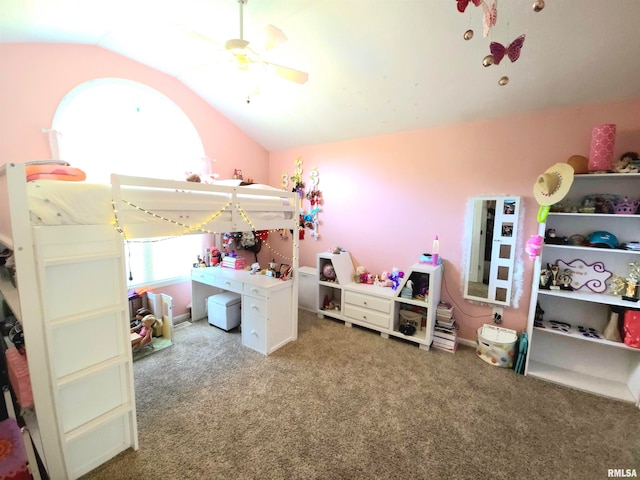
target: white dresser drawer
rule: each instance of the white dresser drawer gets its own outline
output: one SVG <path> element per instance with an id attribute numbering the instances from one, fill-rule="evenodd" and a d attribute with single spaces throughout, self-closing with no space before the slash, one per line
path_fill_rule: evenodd
<path id="1" fill-rule="evenodd" d="M 245 314 L 250 317 L 259 316 L 266 318 L 268 315 L 268 305 L 266 299 L 256 297 L 252 297 L 247 295 L 242 295 L 242 308 Z"/>
<path id="2" fill-rule="evenodd" d="M 266 324 L 267 320 L 263 317 L 257 316 L 243 311 L 242 316 L 242 330 L 241 328 L 242 344 L 245 346 L 253 349 L 263 354 L 267 355 L 267 343 Z"/>
<path id="3" fill-rule="evenodd" d="M 249 283 L 244 283 L 243 288 L 243 294 L 254 296 L 258 297 L 267 298 L 268 294 L 268 289 L 263 287 L 256 286 Z"/>
<path id="4" fill-rule="evenodd" d="M 390 317 L 389 313 L 384 313 L 346 303 L 344 306 L 344 315 L 349 319 L 367 323 L 386 329 L 388 329 L 390 325 Z"/>
<path id="5" fill-rule="evenodd" d="M 387 299 L 346 290 L 345 293 L 345 303 L 388 314 L 391 310 L 391 301 Z"/>

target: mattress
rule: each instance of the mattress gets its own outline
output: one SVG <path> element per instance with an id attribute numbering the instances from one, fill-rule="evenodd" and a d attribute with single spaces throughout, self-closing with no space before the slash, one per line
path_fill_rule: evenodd
<path id="1" fill-rule="evenodd" d="M 227 189 L 239 192 L 235 197 L 231 191 L 222 192 L 123 186 L 121 192 L 121 204 L 115 208 L 112 199 L 112 185 L 46 180 L 38 180 L 27 183 L 28 201 L 32 225 L 93 225 L 114 224 L 125 225 L 151 223 L 165 223 L 185 227 L 199 225 L 204 228 L 212 227 L 215 223 L 230 221 L 234 213 L 243 212 L 251 222 L 292 218 L 293 210 L 290 198 L 281 196 L 284 192 L 265 185 L 260 185 Z M 253 189 L 260 189 L 256 194 L 247 193 Z M 273 191 L 273 195 L 266 194 L 265 190 Z"/>

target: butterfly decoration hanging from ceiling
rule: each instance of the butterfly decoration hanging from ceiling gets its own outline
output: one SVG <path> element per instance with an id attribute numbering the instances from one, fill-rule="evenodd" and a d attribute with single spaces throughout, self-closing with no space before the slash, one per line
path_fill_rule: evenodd
<path id="1" fill-rule="evenodd" d="M 486 1 L 482 1 L 483 13 L 483 36 L 487 37 L 491 31 L 492 27 L 495 26 L 497 19 L 497 0 L 488 0 Z"/>
<path id="2" fill-rule="evenodd" d="M 500 64 L 505 55 L 510 59 L 513 64 L 520 56 L 526 35 L 523 34 L 518 37 L 506 47 L 501 43 L 493 41 L 490 42 L 490 54 L 485 56 L 482 63 L 485 67 Z M 489 36 L 497 22 L 497 0 L 456 0 L 457 10 L 463 14 L 471 2 L 477 7 L 482 5 L 483 13 L 483 33 L 484 37 Z M 544 9 L 545 4 L 544 0 L 536 0 L 533 4 L 533 12 L 538 13 Z M 474 37 L 472 28 L 464 32 L 463 38 L 468 41 Z M 509 80 L 508 76 L 502 76 L 497 83 L 502 86 L 509 84 Z"/>
<path id="3" fill-rule="evenodd" d="M 456 0 L 457 2 L 457 8 L 459 12 L 464 13 L 469 3 L 473 3 L 476 7 L 480 6 L 483 1 L 484 0 Z"/>
<path id="4" fill-rule="evenodd" d="M 525 35 L 523 34 L 517 38 L 506 47 L 498 42 L 490 42 L 490 50 L 493 57 L 493 63 L 497 65 L 501 62 L 505 55 L 514 63 L 519 58 L 525 39 Z"/>

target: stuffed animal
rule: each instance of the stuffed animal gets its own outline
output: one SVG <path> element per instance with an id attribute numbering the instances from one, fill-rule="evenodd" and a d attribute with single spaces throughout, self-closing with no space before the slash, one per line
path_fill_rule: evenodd
<path id="1" fill-rule="evenodd" d="M 619 158 L 621 159 L 615 161 L 613 167 L 613 171 L 616 173 L 638 173 L 640 170 L 640 157 L 637 152 L 626 152 Z"/>

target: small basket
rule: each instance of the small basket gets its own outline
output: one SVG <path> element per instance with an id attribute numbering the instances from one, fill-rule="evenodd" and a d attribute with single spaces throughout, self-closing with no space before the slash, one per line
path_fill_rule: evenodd
<path id="1" fill-rule="evenodd" d="M 486 324 L 479 328 L 477 332 L 478 336 L 476 353 L 482 360 L 491 365 L 506 368 L 511 368 L 513 364 L 515 355 L 515 346 L 518 338 L 517 331 Z"/>
<path id="2" fill-rule="evenodd" d="M 421 330 L 422 320 L 422 315 L 416 312 L 408 310 L 400 310 L 399 314 L 400 318 L 400 324 L 404 324 L 407 323 L 413 325 L 416 329 L 416 331 Z"/>

